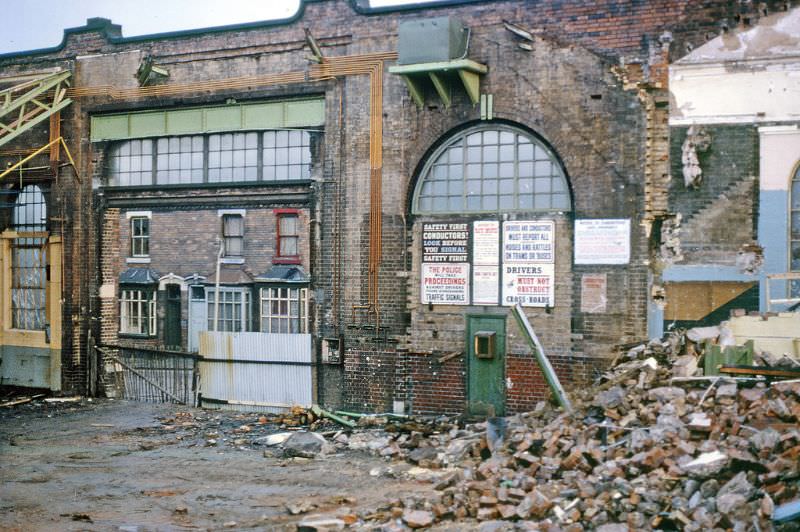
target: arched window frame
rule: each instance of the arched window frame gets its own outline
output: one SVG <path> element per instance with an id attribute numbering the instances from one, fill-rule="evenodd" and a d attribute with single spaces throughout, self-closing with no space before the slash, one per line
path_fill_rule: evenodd
<path id="1" fill-rule="evenodd" d="M 504 212 L 562 212 L 571 211 L 571 193 L 565 170 L 552 148 L 535 135 L 519 127 L 496 122 L 482 124 L 457 132 L 446 139 L 427 159 L 418 179 L 412 198 L 412 213 L 416 215 L 493 214 Z M 428 198 L 444 198 L 449 202 L 446 209 L 434 209 L 422 203 Z M 482 205 L 485 197 L 495 196 L 497 200 L 494 207 Z M 501 149 L 513 148 L 513 160 L 501 154 Z M 485 159 L 487 151 L 497 147 L 496 158 Z M 494 143 L 485 141 L 487 133 L 496 133 L 497 139 Z M 510 164 L 514 168 L 512 177 L 500 166 Z M 477 134 L 481 135 L 481 144 L 471 144 L 471 138 Z M 445 179 L 432 177 L 444 167 Z M 470 153 L 475 153 L 474 148 L 480 149 L 480 159 L 476 161 Z M 460 178 L 451 178 L 451 167 L 456 167 L 456 175 L 460 172 Z M 461 159 L 453 161 L 454 151 L 461 151 Z M 427 195 L 426 190 L 439 186 L 439 190 Z M 513 143 L 508 143 L 508 134 L 513 135 Z M 473 204 L 476 200 L 481 204 L 477 209 Z M 475 185 L 480 185 L 480 192 L 475 192 Z M 455 204 L 460 195 L 460 207 Z M 508 197 L 514 202 L 508 205 Z"/>

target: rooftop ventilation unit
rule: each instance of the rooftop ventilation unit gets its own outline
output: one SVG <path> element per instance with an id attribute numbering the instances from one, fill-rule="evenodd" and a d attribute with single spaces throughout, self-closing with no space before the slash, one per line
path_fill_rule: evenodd
<path id="1" fill-rule="evenodd" d="M 398 31 L 398 65 L 405 65 L 442 62 L 465 58 L 469 42 L 469 29 L 463 26 L 461 22 L 451 16 L 430 18 L 405 21 L 400 23 Z"/>

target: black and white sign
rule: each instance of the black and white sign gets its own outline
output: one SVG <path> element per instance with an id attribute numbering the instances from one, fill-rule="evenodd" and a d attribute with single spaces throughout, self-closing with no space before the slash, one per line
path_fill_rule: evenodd
<path id="1" fill-rule="evenodd" d="M 424 223 L 422 237 L 423 245 L 423 263 L 469 263 L 468 247 L 469 239 L 469 223 Z"/>

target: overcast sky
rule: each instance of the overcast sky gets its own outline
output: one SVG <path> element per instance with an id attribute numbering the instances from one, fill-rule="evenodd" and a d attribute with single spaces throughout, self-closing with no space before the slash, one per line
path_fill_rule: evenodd
<path id="1" fill-rule="evenodd" d="M 1 0 L 3 29 L 0 33 L 0 53 L 16 52 L 57 46 L 61 42 L 64 28 L 84 26 L 87 18 L 102 17 L 111 19 L 114 23 L 122 25 L 123 36 L 143 35 L 164 32 L 290 17 L 298 8 L 299 0 L 34 0 Z M 407 3 L 411 0 L 372 0 L 372 6 Z"/>

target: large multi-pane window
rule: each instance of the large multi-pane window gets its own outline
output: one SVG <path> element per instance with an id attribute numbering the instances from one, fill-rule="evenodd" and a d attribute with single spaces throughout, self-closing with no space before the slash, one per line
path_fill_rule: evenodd
<path id="1" fill-rule="evenodd" d="M 138 139 L 122 141 L 114 144 L 109 151 L 111 185 L 117 186 L 135 186 L 266 181 L 308 180 L 311 175 L 311 133 L 304 130 L 282 130 L 258 132 L 241 132 L 165 137 L 157 139 Z"/>
<path id="2" fill-rule="evenodd" d="M 800 272 L 800 166 L 799 164 L 791 181 L 790 202 L 790 240 L 789 244 L 790 250 L 790 269 L 796 272 Z M 800 281 L 791 281 L 791 297 L 795 298 L 800 297 Z"/>
<path id="3" fill-rule="evenodd" d="M 11 247 L 11 303 L 12 327 L 16 329 L 35 330 L 44 330 L 46 326 L 46 296 L 47 268 L 46 245 L 47 240 L 45 236 L 47 211 L 44 195 L 37 185 L 28 185 L 21 190 L 14 205 L 12 221 L 13 228 L 20 236 L 12 240 Z"/>
<path id="4" fill-rule="evenodd" d="M 131 228 L 131 257 L 145 257 L 149 256 L 150 222 L 150 218 L 143 216 L 138 216 L 130 218 Z"/>
<path id="5" fill-rule="evenodd" d="M 111 173 L 114 178 L 115 185 L 124 186 L 133 186 L 148 185 L 153 183 L 153 139 L 136 139 L 120 143 L 111 150 L 110 157 L 110 163 Z"/>
<path id="6" fill-rule="evenodd" d="M 261 332 L 274 333 L 308 333 L 307 288 L 280 287 L 261 288 Z"/>
<path id="7" fill-rule="evenodd" d="M 155 290 L 131 289 L 122 288 L 121 292 L 120 305 L 120 333 L 124 334 L 156 336 L 156 294 Z"/>
<path id="8" fill-rule="evenodd" d="M 164 184 L 203 183 L 204 149 L 204 136 L 196 135 L 195 136 L 167 137 L 157 139 L 156 182 Z"/>
<path id="9" fill-rule="evenodd" d="M 484 126 L 460 133 L 445 143 L 432 157 L 424 169 L 417 187 L 414 208 L 414 213 L 466 213 L 521 211 L 570 211 L 570 198 L 566 177 L 559 162 L 551 150 L 540 140 L 518 129 L 503 125 L 495 125 L 490 128 Z"/>
<path id="10" fill-rule="evenodd" d="M 310 145 L 310 137 L 307 132 L 296 130 L 291 131 L 275 131 L 265 132 L 263 138 L 263 170 L 264 180 L 290 180 L 309 179 L 311 158 Z"/>
<path id="11" fill-rule="evenodd" d="M 256 181 L 258 177 L 258 133 L 252 132 L 250 133 L 237 133 L 217 134 L 209 136 L 208 167 L 208 181 L 212 183 L 227 182 Z"/>
<path id="12" fill-rule="evenodd" d="M 216 305 L 216 295 L 213 287 L 209 287 L 206 293 L 208 325 L 208 330 L 214 331 L 214 318 L 217 316 L 217 331 L 235 332 L 250 331 L 251 314 L 250 293 L 249 289 L 220 288 L 219 305 Z"/>

